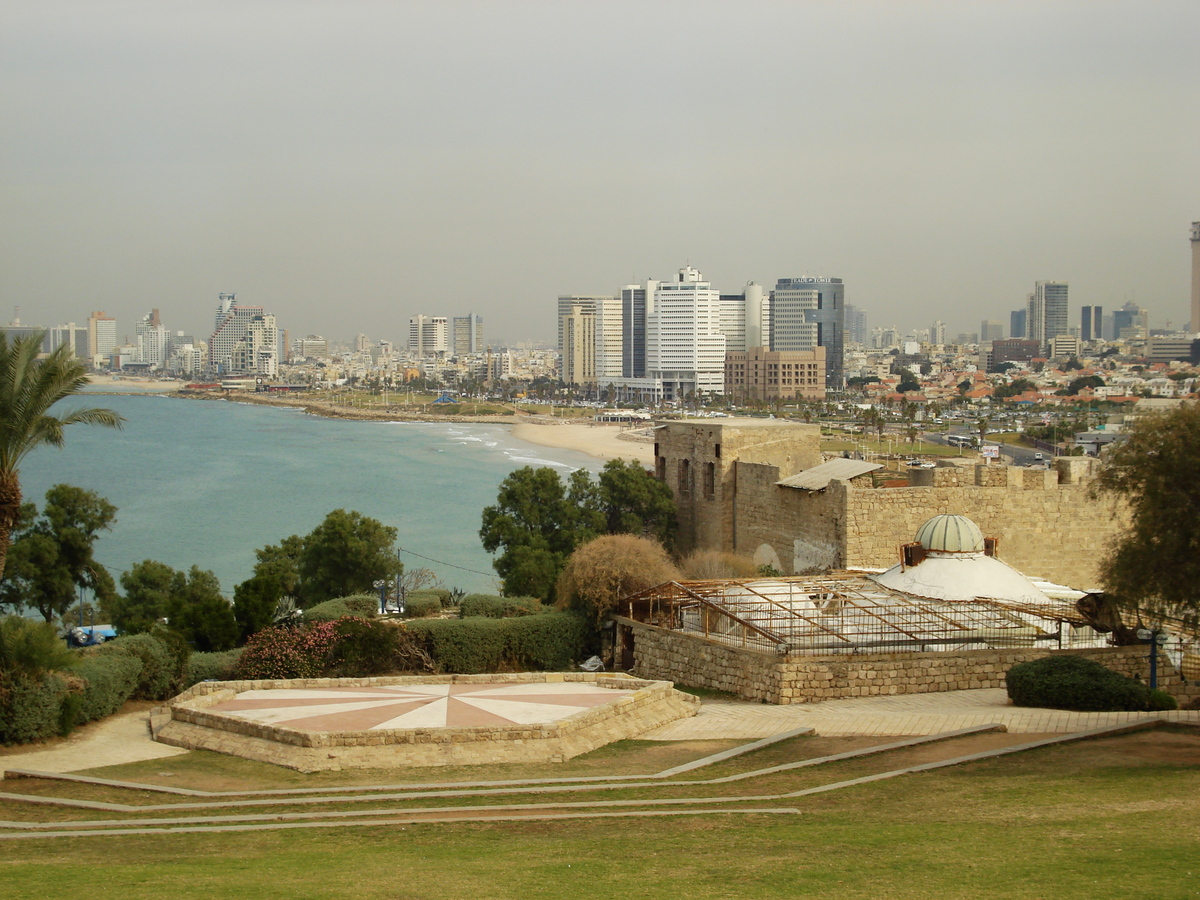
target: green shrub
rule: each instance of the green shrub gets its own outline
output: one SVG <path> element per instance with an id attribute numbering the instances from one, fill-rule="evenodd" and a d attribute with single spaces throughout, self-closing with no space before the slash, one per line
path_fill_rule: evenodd
<path id="1" fill-rule="evenodd" d="M 343 598 L 323 602 L 303 611 L 302 621 L 306 623 L 331 622 L 344 617 L 352 616 L 353 612 Z"/>
<path id="2" fill-rule="evenodd" d="M 385 674 L 395 672 L 401 667 L 400 654 L 400 639 L 402 626 L 385 620 L 356 618 L 339 619 L 335 624 L 335 640 L 326 663 L 325 674 L 334 677 L 353 677 Z"/>
<path id="3" fill-rule="evenodd" d="M 1033 660 L 1013 666 L 1006 675 L 1006 684 L 1009 697 L 1015 705 L 1086 711 L 1138 711 L 1152 709 L 1152 702 L 1164 702 L 1153 697 L 1149 687 L 1114 671 L 1087 657 L 1062 655 Z"/>
<path id="4" fill-rule="evenodd" d="M 411 622 L 409 626 L 414 634 L 422 637 L 439 673 L 476 674 L 504 671 L 564 669 L 582 655 L 586 633 L 585 625 L 578 616 L 563 611 L 505 619 L 476 616 L 464 619 L 443 619 Z"/>
<path id="5" fill-rule="evenodd" d="M 425 595 L 418 596 L 411 592 L 405 602 L 404 618 L 421 618 L 436 615 L 442 611 L 442 603 L 437 597 Z"/>
<path id="6" fill-rule="evenodd" d="M 438 588 L 423 588 L 407 592 L 405 599 L 407 602 L 415 598 L 432 598 L 437 600 L 439 606 L 444 607 L 450 604 L 452 594 L 448 589 Z"/>
<path id="7" fill-rule="evenodd" d="M 72 726 L 99 719 L 118 711 L 138 688 L 143 667 L 142 659 L 134 654 L 92 652 L 83 657 L 74 671 L 85 683 L 81 692 L 74 696 L 78 698 L 78 706 L 70 717 Z M 64 717 L 67 709 L 72 704 L 64 703 Z"/>
<path id="8" fill-rule="evenodd" d="M 50 623 L 29 620 L 15 614 L 0 618 L 0 673 L 27 675 L 33 677 L 41 676 L 48 672 L 68 669 L 75 663 L 75 657 Z"/>
<path id="9" fill-rule="evenodd" d="M 161 700 L 168 699 L 183 690 L 187 666 L 191 651 L 185 640 L 175 632 L 162 628 L 156 628 L 153 632 L 126 636 L 105 643 L 98 651 L 101 655 L 118 654 L 133 656 L 141 660 L 143 665 L 133 697 L 137 699 Z"/>
<path id="10" fill-rule="evenodd" d="M 243 651 L 239 648 L 234 650 L 204 653 L 194 651 L 189 660 L 185 680 L 187 687 L 203 681 L 225 681 L 234 679 L 238 663 Z"/>
<path id="11" fill-rule="evenodd" d="M 377 595 L 369 594 L 354 594 L 339 599 L 350 611 L 350 615 L 361 617 L 371 617 L 379 612 L 379 599 Z"/>
<path id="12" fill-rule="evenodd" d="M 1178 708 L 1178 703 L 1175 697 L 1163 690 L 1155 689 L 1151 691 L 1147 709 L 1151 711 L 1161 711 L 1174 710 Z"/>
<path id="13" fill-rule="evenodd" d="M 0 742 L 7 745 L 25 743 L 44 739 L 62 733 L 63 727 L 61 716 L 62 705 L 68 693 L 66 681 L 54 674 L 32 675 L 21 673 L 0 674 Z"/>
<path id="14" fill-rule="evenodd" d="M 236 677 L 246 679 L 283 679 L 319 677 L 323 674 L 332 648 L 337 638 L 337 631 L 335 622 L 320 622 L 298 628 L 274 627 L 261 630 L 250 637 L 236 665 Z"/>
<path id="15" fill-rule="evenodd" d="M 502 618 L 539 614 L 548 611 L 539 598 L 530 597 L 502 597 L 497 595 L 471 594 L 460 600 L 459 613 L 461 618 L 477 617 Z"/>

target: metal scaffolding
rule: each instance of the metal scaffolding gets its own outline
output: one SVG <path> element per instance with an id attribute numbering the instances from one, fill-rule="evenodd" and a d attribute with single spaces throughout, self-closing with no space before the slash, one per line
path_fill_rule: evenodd
<path id="1" fill-rule="evenodd" d="M 625 599 L 621 612 L 635 620 L 745 648 L 785 655 L 855 654 L 1049 646 L 1056 648 L 1107 646 L 1107 638 L 1090 627 L 1086 619 L 1070 602 L 1053 600 L 1045 604 L 1023 604 L 985 599 L 942 601 L 916 597 L 881 586 L 862 573 L 837 572 L 826 576 L 666 583 Z"/>

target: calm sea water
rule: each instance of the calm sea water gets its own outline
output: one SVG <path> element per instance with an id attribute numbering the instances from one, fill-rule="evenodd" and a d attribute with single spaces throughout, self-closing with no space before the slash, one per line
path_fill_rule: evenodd
<path id="1" fill-rule="evenodd" d="M 490 561 L 478 538 L 482 508 L 495 502 L 499 484 L 512 470 L 527 465 L 553 466 L 563 474 L 580 467 L 597 472 L 602 463 L 577 452 L 537 447 L 514 439 L 505 426 L 443 423 L 386 423 L 323 419 L 292 410 L 226 402 L 185 400 L 153 395 L 97 396 L 65 401 L 54 410 L 59 414 L 78 404 L 112 408 L 128 419 L 122 431 L 78 425 L 67 428 L 65 448 L 38 448 L 20 467 L 25 500 L 41 504 L 47 488 L 62 481 L 96 491 L 118 507 L 117 523 L 97 543 L 96 557 L 117 577 L 135 562 L 151 558 L 183 570 L 194 564 L 216 572 L 226 593 L 252 573 L 255 549 L 293 534 L 308 534 L 333 508 L 353 509 L 397 528 L 400 548 L 440 561 L 434 564 L 402 552 L 405 566 L 429 566 L 448 587 L 490 592 L 497 585 Z"/>

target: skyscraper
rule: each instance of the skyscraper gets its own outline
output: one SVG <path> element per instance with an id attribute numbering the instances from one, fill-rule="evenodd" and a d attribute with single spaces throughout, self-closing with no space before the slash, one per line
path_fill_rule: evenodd
<path id="1" fill-rule="evenodd" d="M 645 306 L 645 372 L 648 377 L 661 380 L 665 399 L 680 400 L 691 394 L 722 394 L 724 389 L 725 336 L 721 331 L 721 310 L 720 293 L 691 265 L 680 268 L 676 281 L 647 283 Z"/>
<path id="2" fill-rule="evenodd" d="M 930 343 L 939 346 L 944 345 L 946 341 L 946 327 L 944 322 L 940 320 L 936 320 L 930 328 L 929 332 L 930 336 Z"/>
<path id="3" fill-rule="evenodd" d="M 1081 308 L 1081 319 L 1080 340 L 1085 343 L 1102 339 L 1103 310 L 1101 306 L 1090 306 L 1086 305 Z"/>
<path id="4" fill-rule="evenodd" d="M 480 352 L 484 349 L 483 340 L 483 317 L 469 314 L 464 317 L 454 317 L 452 321 L 453 335 L 453 351 L 456 356 L 463 356 Z"/>
<path id="5" fill-rule="evenodd" d="M 771 297 L 770 314 L 770 348 L 778 351 L 807 350 L 821 345 L 826 348 L 826 387 L 839 388 L 843 385 L 844 323 L 844 288 L 842 279 L 822 277 L 779 278 Z"/>
<path id="6" fill-rule="evenodd" d="M 1035 283 L 1035 292 L 1031 294 L 1027 303 L 1026 335 L 1029 339 L 1040 341 L 1045 347 L 1052 338 L 1069 333 L 1067 310 L 1068 306 L 1068 282 L 1040 281 Z"/>
<path id="7" fill-rule="evenodd" d="M 116 323 L 114 318 L 108 317 L 104 311 L 94 311 L 88 319 L 88 351 L 89 363 L 94 367 L 99 367 L 108 364 L 109 355 L 116 345 Z"/>
<path id="8" fill-rule="evenodd" d="M 1192 256 L 1191 293 L 1191 319 L 1190 328 L 1193 333 L 1200 333 L 1200 221 L 1192 222 L 1190 236 Z"/>
<path id="9" fill-rule="evenodd" d="M 562 366 L 561 379 L 566 384 L 583 385 L 596 384 L 595 359 L 596 314 L 594 307 L 586 308 L 576 304 L 571 311 L 560 319 L 563 336 L 563 343 L 561 352 Z"/>
<path id="10" fill-rule="evenodd" d="M 214 332 L 209 343 L 209 368 L 218 374 L 275 374 L 278 362 L 278 331 L 274 315 L 266 314 L 262 307 L 238 305 L 234 293 L 220 293 L 216 312 Z M 244 340 L 253 329 L 247 344 Z"/>
<path id="11" fill-rule="evenodd" d="M 447 353 L 450 349 L 449 320 L 445 317 L 418 315 L 409 318 L 409 351 L 418 356 L 431 356 L 441 353 Z"/>
<path id="12" fill-rule="evenodd" d="M 740 294 L 722 294 L 720 298 L 721 306 L 721 331 L 726 336 L 726 352 L 739 352 L 755 346 L 765 346 L 769 338 L 769 303 L 761 286 L 751 280 Z"/>
<path id="13" fill-rule="evenodd" d="M 1027 309 L 1018 309 L 1010 312 L 1010 338 L 1025 338 L 1027 330 Z"/>
<path id="14" fill-rule="evenodd" d="M 847 303 L 844 308 L 845 332 L 845 342 L 866 346 L 868 335 L 865 314 L 862 309 Z"/>

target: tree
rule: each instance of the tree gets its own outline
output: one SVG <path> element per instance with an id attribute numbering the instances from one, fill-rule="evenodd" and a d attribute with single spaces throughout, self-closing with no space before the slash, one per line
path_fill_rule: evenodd
<path id="1" fill-rule="evenodd" d="M 398 534 L 397 529 L 354 511 L 338 509 L 329 513 L 318 527 L 304 538 L 297 562 L 298 583 L 296 589 L 298 601 L 304 608 L 335 598 L 372 592 L 373 581 L 395 577 L 399 565 L 392 550 Z"/>
<path id="2" fill-rule="evenodd" d="M 1200 618 L 1200 530 L 1196 516 L 1200 506 L 1200 403 L 1192 402 L 1166 414 L 1147 416 L 1136 423 L 1130 431 L 1128 440 L 1112 447 L 1093 487 L 1094 491 L 1123 499 L 1128 504 L 1130 523 L 1114 537 L 1109 555 L 1100 563 L 1101 580 L 1107 591 L 1131 605 L 1151 613 L 1183 616 L 1195 626 Z"/>
<path id="3" fill-rule="evenodd" d="M 652 536 L 669 549 L 673 546 L 676 528 L 676 512 L 675 503 L 669 487 L 649 473 L 639 464 L 618 459 L 607 462 L 598 477 L 599 502 L 605 529 L 610 534 L 625 533 Z M 578 469 L 573 477 L 583 471 Z"/>
<path id="4" fill-rule="evenodd" d="M 155 560 L 146 560 L 136 564 L 120 578 L 126 596 L 116 598 L 109 608 L 113 624 L 121 631 L 136 633 L 150 631 L 161 620 L 166 619 L 171 629 L 183 636 L 194 649 L 206 652 L 230 649 L 236 644 L 240 627 L 230 602 L 221 594 L 219 581 L 213 573 L 193 565 L 187 574 Z"/>
<path id="5" fill-rule="evenodd" d="M 0 591 L 0 601 L 14 610 L 27 606 L 37 609 L 48 623 L 63 615 L 76 601 L 77 589 L 90 589 L 102 604 L 115 596 L 115 584 L 105 568 L 93 558 L 93 548 L 100 531 L 108 529 L 115 520 L 116 507 L 94 492 L 59 483 L 47 491 L 45 507 L 39 518 L 34 504 L 25 504 L 16 526 Z"/>
<path id="6" fill-rule="evenodd" d="M 572 553 L 558 579 L 556 605 L 584 613 L 597 627 L 617 605 L 622 598 L 665 582 L 678 580 L 682 577 L 662 545 L 652 539 L 628 534 L 602 536 L 582 545 Z"/>
<path id="7" fill-rule="evenodd" d="M 0 332 L 0 576 L 3 576 L 13 528 L 20 515 L 22 497 L 19 480 L 19 464 L 30 452 L 43 445 L 61 447 L 64 442 L 64 428 L 71 424 L 92 424 L 118 428 L 124 420 L 112 410 L 88 407 L 76 409 L 60 417 L 49 414 L 50 408 L 64 398 L 78 394 L 87 380 L 85 367 L 74 355 L 69 344 L 62 344 L 43 359 L 39 360 L 44 334 L 39 332 L 9 340 L 5 333 Z"/>

